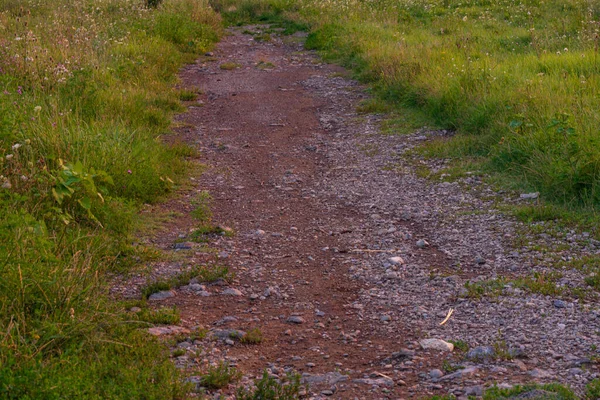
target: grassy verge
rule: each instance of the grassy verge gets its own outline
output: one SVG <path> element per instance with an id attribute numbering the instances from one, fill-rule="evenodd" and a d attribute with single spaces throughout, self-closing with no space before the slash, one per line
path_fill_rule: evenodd
<path id="1" fill-rule="evenodd" d="M 182 110 L 175 87 L 177 70 L 217 41 L 221 21 L 204 0 L 167 0 L 150 9 L 143 0 L 86 0 L 41 2 L 32 0 L 0 0 L 0 332 L 0 398 L 175 398 L 183 393 L 167 351 L 140 331 L 142 321 L 130 321 L 107 297 L 104 274 L 130 265 L 136 252 L 128 238 L 135 227 L 135 213 L 142 204 L 158 201 L 170 191 L 186 170 L 185 149 L 163 145 L 161 136 L 169 133 L 171 115 Z"/>

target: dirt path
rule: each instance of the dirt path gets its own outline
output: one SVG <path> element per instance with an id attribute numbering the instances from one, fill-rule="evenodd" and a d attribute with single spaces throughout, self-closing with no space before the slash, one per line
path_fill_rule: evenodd
<path id="1" fill-rule="evenodd" d="M 550 267 L 539 249 L 512 246 L 524 226 L 500 214 L 493 205 L 507 196 L 486 189 L 475 174 L 456 182 L 430 183 L 414 175 L 414 164 L 422 161 L 405 153 L 420 142 L 448 133 L 423 130 L 412 135 L 386 136 L 379 133 L 379 116 L 356 115 L 356 106 L 366 95 L 363 87 L 343 77 L 343 69 L 319 63 L 313 54 L 302 51 L 301 36 L 258 42 L 242 30 L 259 31 L 260 26 L 234 30 L 215 50 L 215 59 L 204 58 L 181 73 L 185 85 L 203 90 L 200 102 L 179 118 L 183 124 L 178 138 L 199 147 L 207 168 L 181 197 L 165 207 L 186 212 L 153 242 L 178 256 L 155 265 L 155 276 L 169 275 L 189 265 L 215 262 L 229 266 L 236 276 L 233 282 L 181 287 L 172 291 L 173 297 L 153 303 L 180 308 L 183 328 L 203 327 L 210 330 L 206 340 L 180 342 L 176 364 L 191 371 L 201 371 L 209 363 L 226 360 L 244 372 L 243 385 L 267 368 L 274 377 L 297 370 L 310 385 L 309 398 L 374 399 L 419 398 L 434 394 L 476 395 L 493 383 L 508 385 L 528 381 L 569 383 L 579 390 L 598 374 L 598 365 L 593 363 L 594 344 L 600 343 L 600 313 L 594 300 L 576 300 L 532 293 L 497 278 L 519 277 L 532 269 L 543 272 Z M 214 237 L 207 248 L 190 241 L 198 222 L 187 214 L 200 191 L 208 191 L 213 198 L 213 223 L 232 228 L 236 235 Z M 467 280 L 500 282 L 493 297 L 475 298 L 464 286 Z M 231 337 L 232 330 L 248 331 L 258 327 L 265 338 L 260 345 L 246 345 Z M 428 338 L 454 340 L 460 345 L 452 352 L 421 348 L 420 340 Z M 581 252 L 594 252 L 595 243 L 577 238 L 567 242 Z M 582 285 L 582 275 L 565 271 L 560 285 Z M 456 311 L 445 325 L 439 325 L 452 307 Z M 461 343 L 480 352 L 466 356 Z M 142 278 L 130 285 L 134 293 Z M 435 170 L 441 166 L 431 162 L 428 167 Z M 232 393 L 227 387 L 216 394 Z"/>

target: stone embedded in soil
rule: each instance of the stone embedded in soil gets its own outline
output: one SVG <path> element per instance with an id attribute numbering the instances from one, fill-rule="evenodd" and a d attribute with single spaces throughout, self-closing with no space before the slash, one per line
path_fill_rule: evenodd
<path id="1" fill-rule="evenodd" d="M 242 296 L 243 294 L 240 290 L 233 288 L 226 288 L 222 293 L 223 295 L 234 296 Z"/>
<path id="2" fill-rule="evenodd" d="M 148 297 L 149 302 L 150 301 L 158 301 L 167 299 L 175 296 L 175 293 L 171 291 L 162 291 L 160 292 L 154 293 Z"/>
<path id="3" fill-rule="evenodd" d="M 215 338 L 223 340 L 240 339 L 245 336 L 246 332 L 244 331 L 233 329 L 225 329 L 223 330 L 216 330 L 212 332 L 212 336 Z"/>
<path id="4" fill-rule="evenodd" d="M 434 370 L 429 371 L 429 374 L 430 378 L 434 379 L 438 379 L 442 377 L 444 374 L 441 370 L 437 369 L 432 369 Z"/>
<path id="5" fill-rule="evenodd" d="M 393 379 L 385 377 L 375 378 L 377 379 L 369 378 L 355 379 L 352 381 L 353 383 L 364 384 L 374 386 L 382 386 L 393 387 L 394 383 Z"/>
<path id="6" fill-rule="evenodd" d="M 469 367 L 462 369 L 461 369 L 453 373 L 446 375 L 439 379 L 440 381 L 444 381 L 456 379 L 462 379 L 473 376 L 473 375 L 479 371 L 478 367 L 472 366 L 473 367 Z"/>
<path id="7" fill-rule="evenodd" d="M 388 259 L 389 262 L 394 265 L 400 265 L 405 263 L 404 259 L 402 257 L 396 256 Z"/>
<path id="8" fill-rule="evenodd" d="M 443 340 L 439 339 L 422 339 L 419 343 L 423 349 L 432 349 L 442 351 L 447 351 L 452 352 L 454 348 L 454 345 Z"/>
<path id="9" fill-rule="evenodd" d="M 189 329 L 184 328 L 184 327 L 177 326 L 171 325 L 173 326 L 162 326 L 149 328 L 148 331 L 151 334 L 155 336 L 160 336 L 180 334 L 186 334 L 190 333 Z"/>
<path id="10" fill-rule="evenodd" d="M 298 316 L 290 316 L 287 320 L 288 323 L 301 324 L 305 322 L 305 321 L 302 317 Z"/>
<path id="11" fill-rule="evenodd" d="M 420 239 L 416 242 L 416 246 L 420 248 L 424 248 L 430 244 L 426 241 L 422 239 Z"/>
<path id="12" fill-rule="evenodd" d="M 469 350 L 466 356 L 467 359 L 478 361 L 483 360 L 490 359 L 495 357 L 496 353 L 494 348 L 490 346 L 479 346 Z"/>
<path id="13" fill-rule="evenodd" d="M 183 250 L 192 249 L 192 248 L 194 245 L 194 243 L 192 242 L 182 242 L 178 243 L 175 243 L 174 248 L 177 250 Z"/>
<path id="14" fill-rule="evenodd" d="M 554 307 L 559 308 L 565 308 L 567 307 L 567 303 L 565 301 L 557 299 L 558 300 L 554 300 L 553 303 Z"/>
<path id="15" fill-rule="evenodd" d="M 478 385 L 474 386 L 466 387 L 464 389 L 464 395 L 469 396 L 475 396 L 479 397 L 483 396 L 484 388 L 482 385 Z"/>

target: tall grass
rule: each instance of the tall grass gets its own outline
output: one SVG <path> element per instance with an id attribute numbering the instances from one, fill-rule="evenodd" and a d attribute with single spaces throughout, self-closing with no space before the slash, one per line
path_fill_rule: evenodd
<path id="1" fill-rule="evenodd" d="M 600 114 L 599 90 L 600 54 L 600 7 L 597 2 L 585 0 L 498 0 L 294 0 L 285 5 L 313 27 L 306 46 L 322 51 L 328 59 L 338 61 L 353 69 L 361 79 L 373 83 L 380 97 L 400 107 L 413 107 L 425 111 L 437 125 L 458 131 L 458 137 L 446 145 L 435 147 L 445 156 L 482 158 L 492 170 L 501 172 L 519 183 L 522 188 L 540 191 L 545 198 L 561 203 L 596 206 L 600 204 L 600 153 L 598 149 Z M 256 9 L 263 9 L 274 1 L 232 1 L 241 9 L 253 3 Z M 281 1 L 275 1 L 274 10 L 281 8 Z"/>
<path id="2" fill-rule="evenodd" d="M 220 19 L 204 0 L 167 0 L 151 9 L 142 0 L 54 0 L 0 0 L 0 398 L 139 398 L 176 397 L 182 393 L 175 371 L 162 348 L 140 332 L 141 323 L 124 318 L 114 303 L 107 301 L 106 272 L 121 267 L 134 250 L 129 244 L 138 205 L 159 200 L 170 191 L 187 166 L 177 150 L 162 144 L 161 136 L 169 133 L 171 114 L 182 110 L 174 87 L 180 67 L 211 47 L 220 34 Z"/>

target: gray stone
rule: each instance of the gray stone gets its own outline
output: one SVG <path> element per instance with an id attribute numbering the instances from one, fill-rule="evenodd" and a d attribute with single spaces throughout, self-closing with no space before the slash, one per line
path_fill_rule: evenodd
<path id="1" fill-rule="evenodd" d="M 225 329 L 221 330 L 216 330 L 212 332 L 212 336 L 217 339 L 225 340 L 238 339 L 238 340 L 245 336 L 246 332 L 240 330 L 232 329 Z"/>
<path id="2" fill-rule="evenodd" d="M 236 296 L 242 296 L 242 292 L 240 290 L 233 288 L 226 288 L 222 293 L 223 295 Z"/>
<path id="3" fill-rule="evenodd" d="M 517 400 L 525 399 L 532 400 L 557 400 L 563 397 L 560 395 L 540 389 L 534 389 L 510 398 L 508 399 Z"/>
<path id="4" fill-rule="evenodd" d="M 429 371 L 429 374 L 430 378 L 434 379 L 438 379 L 445 375 L 444 374 L 441 370 L 437 369 L 432 369 L 434 370 Z"/>
<path id="5" fill-rule="evenodd" d="M 158 301 L 167 299 L 175 296 L 175 293 L 171 291 L 162 291 L 160 292 L 154 293 L 148 297 L 149 302 L 150 301 Z"/>
<path id="6" fill-rule="evenodd" d="M 422 239 L 420 239 L 416 242 L 416 246 L 420 248 L 425 248 L 428 244 L 429 243 Z"/>
<path id="7" fill-rule="evenodd" d="M 322 384 L 333 385 L 338 384 L 336 383 L 346 381 L 349 379 L 347 375 L 344 375 L 338 372 L 331 372 L 323 374 L 316 375 L 305 373 L 302 374 L 301 382 L 305 384 L 314 385 Z"/>
<path id="8" fill-rule="evenodd" d="M 565 301 L 557 299 L 558 300 L 554 300 L 553 303 L 554 307 L 559 308 L 565 308 L 567 307 L 567 303 Z"/>
<path id="9" fill-rule="evenodd" d="M 305 321 L 302 317 L 298 316 L 290 316 L 287 320 L 288 323 L 301 324 L 305 322 Z"/>
<path id="10" fill-rule="evenodd" d="M 539 192 L 535 192 L 531 193 L 521 194 L 520 197 L 522 199 L 537 199 L 539 196 Z"/>
<path id="11" fill-rule="evenodd" d="M 188 285 L 188 289 L 192 291 L 201 291 L 205 290 L 205 286 L 197 283 L 193 283 Z"/>
<path id="12" fill-rule="evenodd" d="M 478 397 L 483 396 L 484 388 L 482 385 L 476 385 L 478 386 L 474 386 L 466 387 L 464 389 L 464 394 L 467 396 L 476 396 Z"/>
<path id="13" fill-rule="evenodd" d="M 470 360 L 480 361 L 484 360 L 493 359 L 496 355 L 494 347 L 488 346 L 478 346 L 468 351 L 466 358 Z"/>
<path id="14" fill-rule="evenodd" d="M 405 262 L 402 257 L 396 256 L 388 259 L 389 262 L 394 265 L 400 265 L 405 263 Z"/>
<path id="15" fill-rule="evenodd" d="M 394 382 L 391 378 L 381 377 L 380 378 L 374 379 L 371 378 L 355 379 L 352 381 L 353 383 L 364 384 L 374 386 L 383 386 L 392 387 L 394 386 Z"/>
<path id="16" fill-rule="evenodd" d="M 444 381 L 456 379 L 463 379 L 472 376 L 479 371 L 478 367 L 472 366 L 473 367 L 468 367 L 457 371 L 451 374 L 446 375 L 439 379 L 440 381 Z"/>
<path id="17" fill-rule="evenodd" d="M 419 343 L 423 349 L 432 349 L 442 351 L 447 351 L 452 352 L 454 348 L 454 345 L 443 340 L 439 339 L 422 339 Z"/>
<path id="18" fill-rule="evenodd" d="M 178 250 L 191 249 L 194 245 L 194 243 L 192 242 L 183 242 L 179 243 L 175 243 L 174 248 Z"/>

